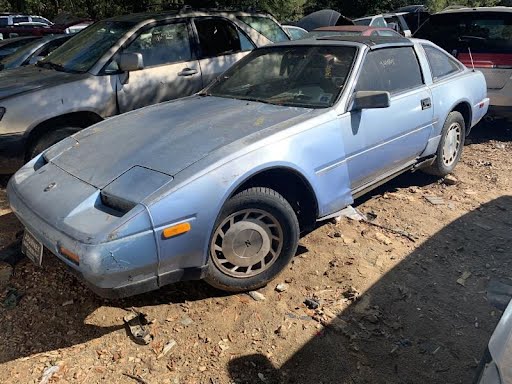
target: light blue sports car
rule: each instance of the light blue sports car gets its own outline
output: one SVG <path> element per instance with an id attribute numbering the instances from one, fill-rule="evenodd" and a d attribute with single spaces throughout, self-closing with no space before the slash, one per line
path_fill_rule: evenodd
<path id="1" fill-rule="evenodd" d="M 123 297 L 152 290 L 180 280 L 203 278 L 213 286 L 233 292 L 257 289 L 273 279 L 295 256 L 300 234 L 314 227 L 316 222 L 334 217 L 356 197 L 403 172 L 420 168 L 440 176 L 450 173 L 460 159 L 466 135 L 485 114 L 489 103 L 483 74 L 470 70 L 431 42 L 394 37 L 329 37 L 276 44 L 253 51 L 199 94 L 184 99 L 144 108 L 97 124 L 58 143 L 19 170 L 7 185 L 11 207 L 26 228 L 22 251 L 37 264 L 44 262 L 42 249 L 47 248 L 102 296 Z"/>

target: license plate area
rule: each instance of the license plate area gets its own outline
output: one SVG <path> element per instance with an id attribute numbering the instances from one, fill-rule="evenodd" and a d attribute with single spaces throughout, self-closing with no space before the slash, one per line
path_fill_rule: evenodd
<path id="1" fill-rule="evenodd" d="M 22 253 L 30 259 L 35 265 L 42 266 L 42 259 L 44 247 L 42 243 L 35 238 L 29 231 L 25 230 L 24 233 L 22 243 Z"/>

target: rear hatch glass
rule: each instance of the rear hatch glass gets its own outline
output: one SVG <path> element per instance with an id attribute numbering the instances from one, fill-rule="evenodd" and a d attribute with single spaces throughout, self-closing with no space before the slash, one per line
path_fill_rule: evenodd
<path id="1" fill-rule="evenodd" d="M 461 12 L 434 15 L 416 32 L 415 37 L 430 40 L 454 55 L 468 67 L 473 65 L 481 70 L 486 76 L 488 88 L 495 89 L 502 89 L 512 74 L 512 13 L 506 12 Z"/>

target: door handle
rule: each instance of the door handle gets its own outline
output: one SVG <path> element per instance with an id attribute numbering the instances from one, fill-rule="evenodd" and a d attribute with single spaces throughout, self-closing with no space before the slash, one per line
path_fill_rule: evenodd
<path id="1" fill-rule="evenodd" d="M 422 110 L 428 109 L 431 108 L 432 104 L 431 105 L 431 100 L 430 98 L 426 98 L 421 100 L 421 104 Z"/>
<path id="2" fill-rule="evenodd" d="M 195 69 L 190 68 L 186 68 L 184 69 L 178 73 L 178 76 L 190 76 L 198 73 L 199 72 Z"/>

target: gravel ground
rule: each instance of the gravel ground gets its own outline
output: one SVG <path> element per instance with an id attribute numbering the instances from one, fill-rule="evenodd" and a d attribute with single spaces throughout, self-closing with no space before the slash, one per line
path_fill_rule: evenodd
<path id="1" fill-rule="evenodd" d="M 511 277 L 512 182 L 512 134 L 505 124 L 480 126 L 474 133 L 452 178 L 444 181 L 418 173 L 404 175 L 381 187 L 356 203 L 358 209 L 374 218 L 373 224 L 343 220 L 324 224 L 302 239 L 299 251 L 289 268 L 272 284 L 258 291 L 266 300 L 258 301 L 246 294 L 228 295 L 213 289 L 201 282 L 189 282 L 166 287 L 158 291 L 119 301 L 109 301 L 98 298 L 67 272 L 55 258 L 45 254 L 43 268 L 37 268 L 25 259 L 15 266 L 14 273 L 0 293 L 0 364 L 3 383 L 41 383 L 46 374 L 53 373 L 49 382 L 64 383 L 388 383 L 471 383 L 478 361 L 501 314 L 486 301 L 486 288 L 490 279 Z M 122 320 L 132 307 L 148 315 L 153 341 L 147 346 L 137 345 L 128 337 Z M 0 192 L 0 246 L 8 247 L 22 228 L 9 210 L 3 188 Z M 439 197 L 442 204 L 433 204 L 431 197 Z M 309 309 L 303 302 L 307 299 L 313 299 Z"/>

